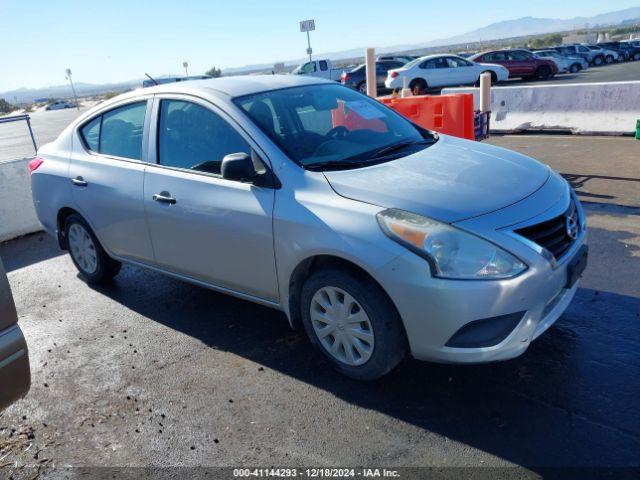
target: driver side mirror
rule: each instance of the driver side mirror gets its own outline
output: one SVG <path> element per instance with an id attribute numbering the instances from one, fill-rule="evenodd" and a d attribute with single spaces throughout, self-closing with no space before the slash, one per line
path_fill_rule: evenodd
<path id="1" fill-rule="evenodd" d="M 224 179 L 243 182 L 253 182 L 257 175 L 252 159 L 246 152 L 227 154 L 222 160 L 221 169 L 221 174 Z"/>

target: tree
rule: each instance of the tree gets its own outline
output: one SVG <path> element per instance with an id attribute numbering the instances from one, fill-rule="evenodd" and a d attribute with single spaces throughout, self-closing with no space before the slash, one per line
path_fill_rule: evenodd
<path id="1" fill-rule="evenodd" d="M 222 75 L 221 69 L 217 68 L 215 66 L 205 72 L 205 75 L 215 78 L 221 77 Z"/>
<path id="2" fill-rule="evenodd" d="M 0 99 L 0 114 L 9 113 L 17 109 L 16 108 L 16 107 L 5 100 L 1 98 Z"/>

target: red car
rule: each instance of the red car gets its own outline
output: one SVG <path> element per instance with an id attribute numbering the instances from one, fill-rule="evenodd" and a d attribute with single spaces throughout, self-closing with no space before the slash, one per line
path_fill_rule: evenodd
<path id="1" fill-rule="evenodd" d="M 531 52 L 524 50 L 496 50 L 475 54 L 468 59 L 480 63 L 490 63 L 502 65 L 509 70 L 509 77 L 534 78 L 544 80 L 551 78 L 559 72 L 556 63 L 551 60 L 536 58 Z"/>

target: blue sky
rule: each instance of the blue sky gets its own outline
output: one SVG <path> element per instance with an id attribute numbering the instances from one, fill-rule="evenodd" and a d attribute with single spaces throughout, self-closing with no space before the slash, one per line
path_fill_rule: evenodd
<path id="1" fill-rule="evenodd" d="M 307 38 L 299 32 L 298 21 L 314 17 L 317 30 L 311 34 L 314 54 L 366 46 L 380 46 L 421 42 L 459 34 L 498 21 L 527 16 L 562 18 L 593 15 L 638 6 L 638 0 L 535 0 L 492 0 L 481 2 L 477 0 L 401 2 L 370 2 L 376 7 L 367 12 L 363 0 L 238 0 L 234 1 L 198 0 L 104 0 L 99 2 L 92 0 L 0 0 L 0 12 L 2 41 L 0 56 L 3 66 L 0 76 L 0 91 L 23 87 L 39 87 L 65 83 L 64 69 L 70 67 L 77 82 L 102 83 L 142 78 L 145 71 L 153 75 L 181 73 L 183 60 L 189 61 L 190 73 L 202 73 L 211 66 L 232 67 L 304 57 Z"/>

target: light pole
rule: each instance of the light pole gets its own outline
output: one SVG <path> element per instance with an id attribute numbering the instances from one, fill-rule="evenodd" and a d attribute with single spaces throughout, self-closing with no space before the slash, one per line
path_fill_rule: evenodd
<path id="1" fill-rule="evenodd" d="M 66 78 L 69 80 L 72 91 L 74 98 L 77 110 L 79 110 L 79 105 L 78 100 L 72 79 L 72 73 L 71 71 L 68 67 L 66 70 Z"/>
<path id="2" fill-rule="evenodd" d="M 186 61 L 184 61 L 183 64 L 182 64 L 185 70 L 185 73 L 188 78 L 189 73 L 188 75 L 188 62 Z"/>

